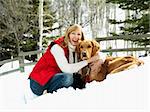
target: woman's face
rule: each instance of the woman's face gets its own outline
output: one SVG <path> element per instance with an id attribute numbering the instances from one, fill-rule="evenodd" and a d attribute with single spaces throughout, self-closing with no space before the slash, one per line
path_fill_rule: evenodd
<path id="1" fill-rule="evenodd" d="M 73 46 L 77 46 L 77 45 L 79 41 L 80 39 L 81 41 L 82 33 L 80 29 L 76 29 L 78 30 L 73 31 L 69 34 L 69 38 L 70 42 Z"/>

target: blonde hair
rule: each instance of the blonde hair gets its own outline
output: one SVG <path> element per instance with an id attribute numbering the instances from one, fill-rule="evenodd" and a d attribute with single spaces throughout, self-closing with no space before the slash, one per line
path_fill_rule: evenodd
<path id="1" fill-rule="evenodd" d="M 64 41 L 66 46 L 68 44 L 69 38 L 69 34 L 73 31 L 78 30 L 76 29 L 80 29 L 82 34 L 81 40 L 84 40 L 84 35 L 82 29 L 82 27 L 80 25 L 76 24 L 73 25 L 69 27 L 68 28 L 66 31 Z"/>

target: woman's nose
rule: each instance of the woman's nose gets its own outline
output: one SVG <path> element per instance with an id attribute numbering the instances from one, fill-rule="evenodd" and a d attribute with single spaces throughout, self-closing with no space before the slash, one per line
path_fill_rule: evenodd
<path id="1" fill-rule="evenodd" d="M 78 41 L 76 40 L 79 40 L 79 36 L 77 34 L 74 39 L 74 40 Z"/>

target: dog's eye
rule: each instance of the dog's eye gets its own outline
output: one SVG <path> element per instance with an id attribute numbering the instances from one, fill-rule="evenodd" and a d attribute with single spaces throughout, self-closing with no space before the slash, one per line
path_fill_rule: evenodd
<path id="1" fill-rule="evenodd" d="M 91 48 L 90 44 L 88 47 L 89 48 Z"/>
<path id="2" fill-rule="evenodd" d="M 80 48 L 83 48 L 83 46 L 80 46 Z"/>

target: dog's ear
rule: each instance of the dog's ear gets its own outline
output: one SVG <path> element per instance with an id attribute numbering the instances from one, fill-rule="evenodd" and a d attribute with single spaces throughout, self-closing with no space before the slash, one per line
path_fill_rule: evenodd
<path id="1" fill-rule="evenodd" d="M 80 53 L 80 42 L 79 42 L 76 47 L 76 52 L 79 53 Z"/>
<path id="2" fill-rule="evenodd" d="M 100 45 L 97 41 L 93 40 L 91 42 L 93 46 L 92 52 L 92 56 L 95 55 L 99 50 L 100 52 Z"/>

